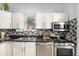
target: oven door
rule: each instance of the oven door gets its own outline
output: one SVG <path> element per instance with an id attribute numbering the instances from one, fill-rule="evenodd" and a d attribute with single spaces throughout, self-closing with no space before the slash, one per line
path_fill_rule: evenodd
<path id="1" fill-rule="evenodd" d="M 75 51 L 73 46 L 55 46 L 55 56 L 74 56 L 75 55 L 74 51 Z"/>

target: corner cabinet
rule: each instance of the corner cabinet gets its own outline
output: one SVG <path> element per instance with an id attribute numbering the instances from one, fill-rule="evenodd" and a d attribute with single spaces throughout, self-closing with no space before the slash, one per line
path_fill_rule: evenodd
<path id="1" fill-rule="evenodd" d="M 8 41 L 9 42 L 4 42 L 0 43 L 0 56 L 12 56 L 12 42 Z"/>
<path id="2" fill-rule="evenodd" d="M 0 29 L 11 29 L 12 27 L 12 13 L 4 11 L 1 11 L 0 9 Z"/>

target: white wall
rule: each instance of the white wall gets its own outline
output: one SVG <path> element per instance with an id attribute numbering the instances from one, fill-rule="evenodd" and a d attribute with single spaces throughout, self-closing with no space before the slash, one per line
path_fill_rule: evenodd
<path id="1" fill-rule="evenodd" d="M 69 15 L 69 20 L 74 19 L 72 18 L 76 18 L 76 10 L 77 6 L 76 8 L 76 3 L 65 3 L 64 6 L 64 12 L 68 13 Z"/>
<path id="2" fill-rule="evenodd" d="M 37 12 L 63 12 L 64 11 L 63 6 L 64 6 L 63 3 L 58 3 L 60 4 L 56 3 L 43 3 L 45 4 L 39 3 L 33 3 L 35 4 L 31 3 L 22 3 L 16 4 L 18 3 L 9 4 L 11 5 L 11 7 L 10 11 L 13 12 L 20 12 L 30 14 L 28 13 L 35 14 Z"/>
<path id="3" fill-rule="evenodd" d="M 77 54 L 79 57 L 79 4 L 77 4 Z"/>
<path id="4" fill-rule="evenodd" d="M 64 12 L 69 13 L 69 18 L 71 19 L 75 17 L 76 13 L 76 3 L 10 3 L 10 11 L 13 12 L 18 12 L 22 13 L 20 12 L 30 14 L 35 14 L 37 12 L 55 12 L 59 13 Z M 0 9 L 2 9 L 2 6 L 0 2 Z"/>
<path id="5" fill-rule="evenodd" d="M 0 2 L 0 11 L 2 8 L 2 4 Z"/>
<path id="6" fill-rule="evenodd" d="M 35 14 L 37 12 L 56 12 L 60 13 L 61 12 L 65 12 L 69 13 L 70 17 L 69 15 L 70 19 L 77 16 L 75 16 L 76 14 L 76 3 L 10 3 L 10 11 L 13 12 L 18 12 L 22 13 L 20 12 L 30 14 Z M 0 9 L 2 9 L 2 6 L 0 2 Z"/>

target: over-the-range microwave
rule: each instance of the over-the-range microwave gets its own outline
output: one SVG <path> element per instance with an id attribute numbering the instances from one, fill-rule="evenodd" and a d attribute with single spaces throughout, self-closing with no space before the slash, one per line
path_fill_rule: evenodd
<path id="1" fill-rule="evenodd" d="M 70 30 L 70 26 L 68 22 L 52 22 L 52 30 L 55 31 L 69 31 Z"/>

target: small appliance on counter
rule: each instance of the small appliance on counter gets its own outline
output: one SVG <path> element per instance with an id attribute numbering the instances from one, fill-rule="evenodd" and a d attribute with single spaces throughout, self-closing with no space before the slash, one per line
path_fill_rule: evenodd
<path id="1" fill-rule="evenodd" d="M 10 38 L 8 34 L 6 33 L 8 32 L 1 32 L 0 35 L 0 40 L 1 42 L 4 41 L 10 40 Z"/>
<path id="2" fill-rule="evenodd" d="M 43 34 L 43 40 L 45 41 L 50 40 L 49 33 L 48 31 L 44 31 Z"/>

